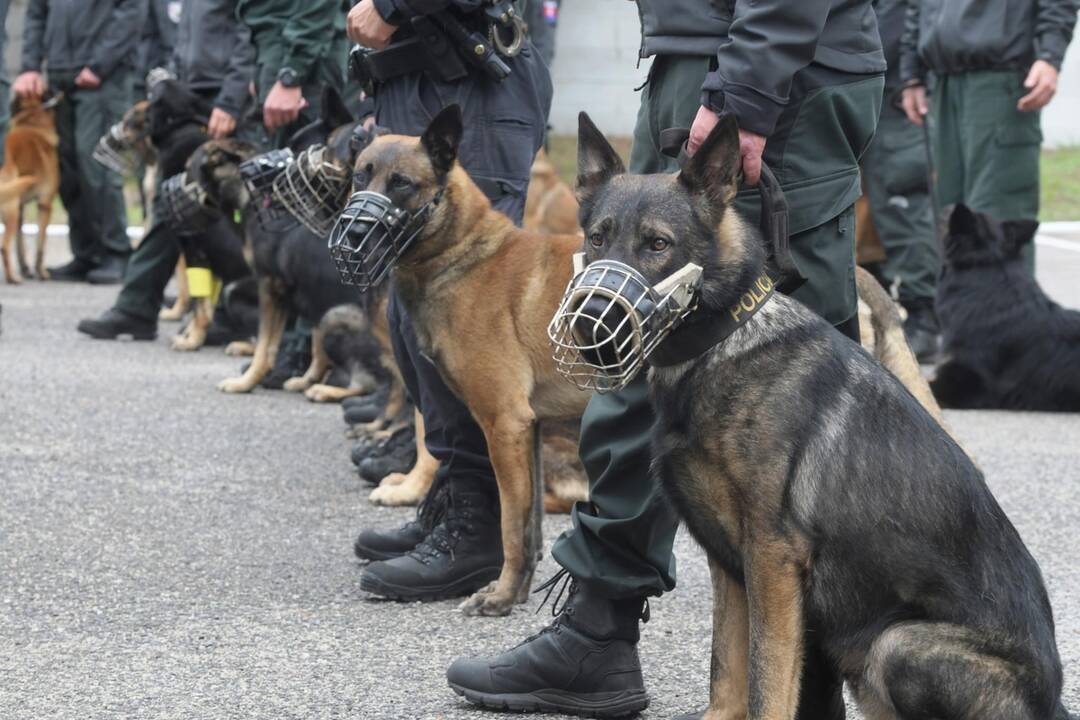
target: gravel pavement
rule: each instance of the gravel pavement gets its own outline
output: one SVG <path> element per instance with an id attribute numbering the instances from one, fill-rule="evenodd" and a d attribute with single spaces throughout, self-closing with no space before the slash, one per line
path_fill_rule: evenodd
<path id="1" fill-rule="evenodd" d="M 497 718 L 469 707 L 447 689 L 443 672 L 459 653 L 496 653 L 541 627 L 550 618 L 536 596 L 506 619 L 477 619 L 460 616 L 453 602 L 403 605 L 368 599 L 358 590 L 359 565 L 351 553 L 351 540 L 361 527 L 399 525 L 412 511 L 371 507 L 349 463 L 340 410 L 276 390 L 231 397 L 214 390 L 215 382 L 237 371 L 241 362 L 211 348 L 187 355 L 168 351 L 167 340 L 177 326 L 163 323 L 157 342 L 95 342 L 74 332 L 76 321 L 110 305 L 117 288 L 30 282 L 16 288 L 0 284 L 3 329 L 0 338 L 0 719 L 93 718 Z M 991 486 L 1044 570 L 1054 609 L 1070 710 L 1080 711 L 1080 416 L 951 411 L 947 419 L 986 472 Z M 644 629 L 640 652 L 653 705 L 642 717 L 663 718 L 704 705 L 707 693 L 710 594 L 705 559 L 684 534 L 679 534 L 679 588 L 652 603 L 652 620 Z M 1066 240 L 1039 253 L 1039 273 L 1048 292 L 1067 305 L 1080 308 L 1080 239 Z M 568 525 L 566 517 L 552 517 L 545 524 L 548 543 Z M 540 566 L 539 579 L 555 571 L 550 558 Z"/>

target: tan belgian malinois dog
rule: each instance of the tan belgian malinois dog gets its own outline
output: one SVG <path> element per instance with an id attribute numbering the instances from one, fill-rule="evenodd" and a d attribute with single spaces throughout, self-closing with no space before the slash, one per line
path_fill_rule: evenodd
<path id="1" fill-rule="evenodd" d="M 453 105 L 436 116 L 421 138 L 388 135 L 377 138 L 356 160 L 355 190 L 383 194 L 396 208 L 409 214 L 428 213 L 425 223 L 394 265 L 393 278 L 410 314 L 421 347 L 436 363 L 451 389 L 467 404 L 485 434 L 500 493 L 504 564 L 498 580 L 462 603 L 466 614 L 507 615 L 515 602 L 525 602 L 540 547 L 539 489 L 539 464 L 536 459 L 537 428 L 539 421 L 580 417 L 589 397 L 557 374 L 546 330 L 573 272 L 572 255 L 582 249 L 581 235 L 541 235 L 517 228 L 506 216 L 494 210 L 486 197 L 455 160 L 462 131 L 460 110 Z M 923 382 L 913 357 L 914 373 L 897 367 L 905 381 Z"/>

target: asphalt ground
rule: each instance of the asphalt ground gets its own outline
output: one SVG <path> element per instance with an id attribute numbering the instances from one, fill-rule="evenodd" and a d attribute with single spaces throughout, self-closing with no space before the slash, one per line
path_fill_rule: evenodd
<path id="1" fill-rule="evenodd" d="M 494 718 L 463 703 L 447 688 L 443 672 L 456 655 L 496 653 L 542 627 L 550 617 L 536 596 L 506 619 L 462 617 L 454 602 L 404 605 L 369 599 L 357 589 L 360 566 L 351 553 L 351 540 L 361 527 L 397 525 L 412 511 L 369 506 L 366 491 L 351 469 L 340 410 L 276 390 L 231 397 L 214 390 L 217 381 L 236 372 L 241 362 L 211 348 L 187 355 L 168 351 L 167 340 L 178 326 L 164 323 L 157 342 L 102 342 L 75 333 L 76 321 L 110 306 L 117 289 L 30 281 L 18 288 L 0 284 L 3 330 L 0 339 L 0 718 Z M 1080 712 L 1080 416 L 951 411 L 946 418 L 987 473 L 992 488 L 1041 565 L 1054 607 L 1069 709 Z M 703 554 L 681 533 L 678 543 L 679 587 L 653 603 L 640 648 L 652 705 L 643 718 L 665 718 L 703 706 L 707 695 L 710 590 Z M 1080 239 L 1067 237 L 1040 248 L 1038 270 L 1047 291 L 1066 305 L 1080 308 Z M 548 543 L 569 525 L 565 517 L 548 517 L 545 527 Z M 556 570 L 548 558 L 537 575 L 544 579 Z M 64 259 L 56 241 L 53 259 Z"/>

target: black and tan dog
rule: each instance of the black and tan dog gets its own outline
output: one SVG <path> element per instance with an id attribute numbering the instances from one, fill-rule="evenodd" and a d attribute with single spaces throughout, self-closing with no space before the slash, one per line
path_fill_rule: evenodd
<path id="1" fill-rule="evenodd" d="M 572 255 L 581 249 L 581 235 L 540 235 L 515 227 L 506 216 L 493 210 L 488 200 L 455 160 L 462 132 L 460 112 L 452 106 L 436 116 L 421 138 L 388 135 L 377 139 L 356 160 L 356 188 L 384 194 L 397 208 L 414 213 L 440 195 L 417 239 L 397 262 L 392 274 L 412 319 L 421 347 L 435 361 L 453 391 L 465 402 L 486 435 L 500 495 L 504 565 L 499 580 L 463 603 L 464 612 L 500 616 L 526 597 L 538 549 L 539 514 L 531 515 L 540 467 L 533 454 L 538 422 L 579 417 L 589 397 L 560 379 L 550 352 L 546 329 L 572 273 Z M 926 387 L 909 350 L 909 367 L 896 370 Z M 881 329 L 892 340 L 900 329 Z M 560 492 L 545 482 L 548 497 Z M 898 352 L 889 356 L 899 363 L 903 355 Z"/>
<path id="2" fill-rule="evenodd" d="M 959 204 L 952 210 L 944 240 L 943 273 L 938 285 L 937 310 L 942 327 L 946 357 L 936 370 L 931 388 L 945 407 L 1080 412 L 1080 311 L 1065 309 L 1047 297 L 1025 266 L 1020 251 L 1033 241 L 1038 223 L 1025 220 L 1000 221 Z"/>
<path id="3" fill-rule="evenodd" d="M 686 362 L 649 370 L 651 394 L 659 415 L 654 447 L 654 470 L 687 526 L 708 555 L 714 588 L 714 637 L 708 718 L 792 719 L 827 716 L 846 680 L 865 716 L 876 720 L 938 718 L 1001 720 L 1066 718 L 1060 699 L 1062 677 L 1051 610 L 1040 570 L 970 459 L 897 379 L 860 348 L 798 302 L 777 294 L 725 339 Z M 579 192 L 588 261 L 615 259 L 636 269 L 654 284 L 691 262 L 704 269 L 696 313 L 728 313 L 765 273 L 763 240 L 732 210 L 740 161 L 737 129 L 732 118 L 723 119 L 679 175 L 631 176 L 597 128 L 582 115 L 579 142 Z"/>

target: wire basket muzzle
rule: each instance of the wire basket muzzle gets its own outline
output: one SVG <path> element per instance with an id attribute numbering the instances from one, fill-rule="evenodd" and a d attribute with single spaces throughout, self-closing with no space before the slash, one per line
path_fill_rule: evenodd
<path id="1" fill-rule="evenodd" d="M 328 245 L 329 252 L 344 284 L 357 286 L 364 292 L 378 285 L 383 281 L 399 258 L 408 250 L 422 228 L 427 205 L 420 213 L 414 214 L 397 207 L 386 196 L 370 191 L 361 191 L 353 194 L 331 230 Z"/>
<path id="2" fill-rule="evenodd" d="M 680 285 L 660 293 L 636 270 L 622 263 L 600 260 L 579 271 L 571 281 L 556 313 L 548 328 L 557 371 L 581 390 L 592 390 L 602 393 L 620 390 L 630 383 L 642 369 L 648 356 L 693 308 L 692 302 L 685 305 L 679 301 L 691 298 L 693 290 Z"/>
<path id="3" fill-rule="evenodd" d="M 273 181 L 274 196 L 281 205 L 311 232 L 324 238 L 329 234 L 348 199 L 351 183 L 349 168 L 334 159 L 325 146 L 315 145 L 299 154 Z"/>
<path id="4" fill-rule="evenodd" d="M 295 156 L 290 148 L 282 148 L 255 156 L 241 163 L 238 168 L 239 173 L 247 191 L 257 219 L 264 229 L 277 228 L 283 218 L 293 217 L 277 199 L 274 192 L 274 182 L 288 166 L 295 162 Z"/>
<path id="5" fill-rule="evenodd" d="M 214 206 L 201 185 L 188 179 L 186 171 L 165 179 L 155 201 L 155 212 L 158 218 L 167 225 L 178 235 L 183 236 L 199 234 L 205 231 L 220 215 L 220 211 Z"/>
<path id="6" fill-rule="evenodd" d="M 93 159 L 108 169 L 121 175 L 129 175 L 134 173 L 137 163 L 132 144 L 124 130 L 123 121 L 114 124 L 109 129 L 99 140 L 92 153 Z"/>

